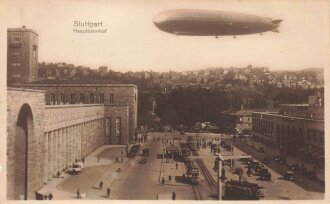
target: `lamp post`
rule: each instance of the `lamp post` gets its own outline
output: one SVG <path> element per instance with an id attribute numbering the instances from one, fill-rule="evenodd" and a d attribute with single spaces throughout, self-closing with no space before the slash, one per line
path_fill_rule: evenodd
<path id="1" fill-rule="evenodd" d="M 218 200 L 221 200 L 222 196 L 222 187 L 220 179 L 220 168 L 222 171 L 222 165 L 223 159 L 222 159 L 220 154 L 218 154 L 216 160 L 215 158 L 217 165 L 218 163 L 217 174 L 217 196 Z"/>

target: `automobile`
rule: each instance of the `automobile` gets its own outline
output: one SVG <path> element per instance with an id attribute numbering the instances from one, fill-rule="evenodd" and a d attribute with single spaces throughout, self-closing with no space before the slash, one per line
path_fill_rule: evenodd
<path id="1" fill-rule="evenodd" d="M 145 159 L 144 157 L 140 162 L 141 164 L 145 164 L 147 161 L 146 157 Z"/>
<path id="2" fill-rule="evenodd" d="M 267 158 L 264 158 L 262 161 L 263 164 L 269 164 L 270 162 L 271 161 Z"/>
<path id="3" fill-rule="evenodd" d="M 143 151 L 143 155 L 145 156 L 149 156 L 149 151 L 150 153 L 149 148 L 144 148 Z"/>
<path id="4" fill-rule="evenodd" d="M 284 157 L 277 155 L 275 155 L 274 158 L 275 161 L 281 164 L 286 164 L 286 159 Z"/>
<path id="5" fill-rule="evenodd" d="M 270 181 L 271 179 L 271 175 L 267 168 L 262 168 L 262 170 L 261 168 L 259 172 L 260 178 L 261 180 Z"/>
<path id="6" fill-rule="evenodd" d="M 290 164 L 289 166 L 292 171 L 294 172 L 298 172 L 299 170 L 299 165 L 295 163 L 294 164 Z"/>
<path id="7" fill-rule="evenodd" d="M 284 174 L 284 179 L 288 180 L 293 181 L 295 180 L 295 176 L 294 172 L 290 171 L 286 171 L 285 176 Z"/>
<path id="8" fill-rule="evenodd" d="M 279 161 L 277 161 L 281 164 L 286 164 L 286 159 L 282 157 L 281 157 Z"/>
<path id="9" fill-rule="evenodd" d="M 82 173 L 83 171 L 84 166 L 82 162 L 76 162 L 76 164 L 75 162 L 69 170 L 69 172 L 73 173 L 74 174 Z"/>
<path id="10" fill-rule="evenodd" d="M 256 150 L 259 152 L 264 153 L 264 148 L 262 147 L 260 147 Z"/>
<path id="11" fill-rule="evenodd" d="M 279 161 L 281 157 L 280 155 L 275 155 L 274 157 L 274 161 Z"/>
<path id="12" fill-rule="evenodd" d="M 242 175 L 243 173 L 243 169 L 239 167 L 237 168 L 235 168 L 234 173 L 238 175 Z"/>

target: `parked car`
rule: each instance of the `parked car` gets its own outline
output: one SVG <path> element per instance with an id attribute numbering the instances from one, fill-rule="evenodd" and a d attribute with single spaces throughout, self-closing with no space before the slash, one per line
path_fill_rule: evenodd
<path id="1" fill-rule="evenodd" d="M 149 148 L 144 148 L 143 151 L 143 155 L 145 156 L 149 156 Z"/>
<path id="2" fill-rule="evenodd" d="M 264 148 L 262 147 L 260 147 L 256 150 L 259 152 L 264 153 Z"/>
<path id="3" fill-rule="evenodd" d="M 267 158 L 266 158 L 262 160 L 262 163 L 267 164 L 271 163 L 269 162 L 271 161 Z"/>
<path id="4" fill-rule="evenodd" d="M 234 173 L 238 175 L 242 175 L 243 173 L 243 169 L 239 167 L 237 169 L 236 167 Z"/>
<path id="5" fill-rule="evenodd" d="M 262 168 L 261 170 L 260 168 L 259 174 L 261 179 L 266 181 L 270 181 L 271 179 L 271 175 L 267 168 Z"/>
<path id="6" fill-rule="evenodd" d="M 83 171 L 84 166 L 82 162 L 77 162 L 72 165 L 72 166 L 69 170 L 69 172 L 75 174 L 82 173 Z"/>
<path id="7" fill-rule="evenodd" d="M 147 161 L 146 157 L 145 159 L 144 157 L 140 162 L 141 164 L 145 164 Z"/>
<path id="8" fill-rule="evenodd" d="M 275 155 L 274 158 L 275 161 L 281 164 L 286 164 L 286 158 L 283 157 L 278 155 Z"/>
<path id="9" fill-rule="evenodd" d="M 288 180 L 293 181 L 295 180 L 295 176 L 294 172 L 290 171 L 286 171 L 285 176 L 284 174 L 284 179 Z"/>

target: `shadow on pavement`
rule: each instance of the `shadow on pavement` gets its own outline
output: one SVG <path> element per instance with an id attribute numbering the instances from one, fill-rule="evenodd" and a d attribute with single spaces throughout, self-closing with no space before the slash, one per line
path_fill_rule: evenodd
<path id="1" fill-rule="evenodd" d="M 175 176 L 175 181 L 178 183 L 189 184 L 189 181 L 187 177 L 179 176 Z"/>

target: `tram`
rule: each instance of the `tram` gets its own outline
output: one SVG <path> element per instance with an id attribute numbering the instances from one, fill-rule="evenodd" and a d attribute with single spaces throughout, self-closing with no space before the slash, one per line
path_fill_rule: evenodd
<path id="1" fill-rule="evenodd" d="M 254 183 L 244 182 L 234 180 L 230 180 L 225 183 L 225 200 L 258 200 L 263 199 L 265 195 L 265 191 L 264 187 L 260 186 L 259 185 Z"/>
<path id="2" fill-rule="evenodd" d="M 187 167 L 187 174 L 189 181 L 193 184 L 198 183 L 199 179 L 199 170 L 195 161 L 190 161 L 186 163 Z"/>

